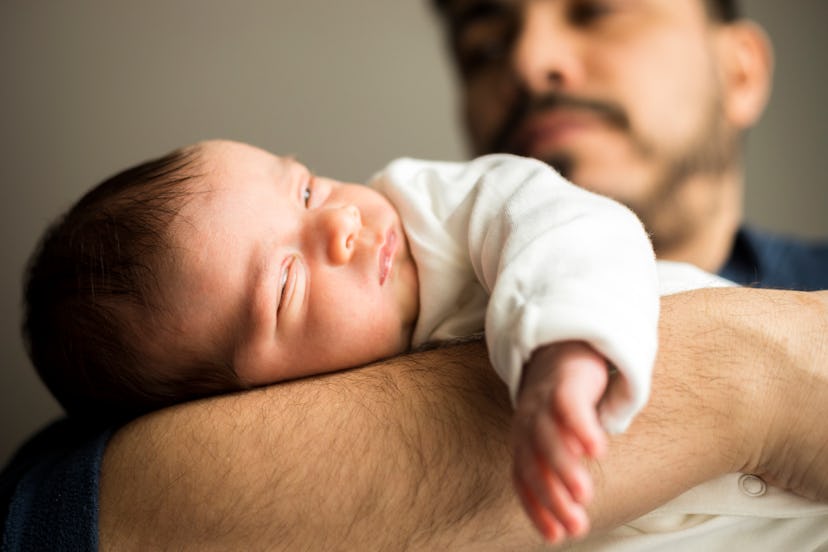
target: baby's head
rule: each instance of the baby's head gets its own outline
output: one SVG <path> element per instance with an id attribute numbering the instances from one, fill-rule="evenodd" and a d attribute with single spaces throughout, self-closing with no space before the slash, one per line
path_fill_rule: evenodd
<path id="1" fill-rule="evenodd" d="M 45 236 L 28 269 L 24 331 L 30 355 L 43 380 L 70 413 L 99 415 L 102 409 L 127 416 L 192 398 L 360 365 L 406 349 L 418 311 L 417 274 L 397 212 L 384 197 L 366 187 L 315 176 L 299 163 L 238 142 L 211 141 L 184 148 L 116 175 L 87 193 Z"/>

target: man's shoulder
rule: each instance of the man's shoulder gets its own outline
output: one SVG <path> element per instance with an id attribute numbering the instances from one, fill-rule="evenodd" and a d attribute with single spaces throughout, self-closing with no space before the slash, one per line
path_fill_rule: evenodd
<path id="1" fill-rule="evenodd" d="M 757 287 L 791 289 L 807 291 L 812 290 L 828 289 L 828 240 L 810 239 L 774 233 L 749 227 L 743 227 L 738 232 L 730 258 L 720 275 L 744 285 L 753 285 Z"/>

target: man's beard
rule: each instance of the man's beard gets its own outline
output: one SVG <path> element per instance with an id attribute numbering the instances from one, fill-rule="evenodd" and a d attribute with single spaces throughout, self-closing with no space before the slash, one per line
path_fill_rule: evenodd
<path id="1" fill-rule="evenodd" d="M 619 104 L 602 100 L 585 99 L 554 92 L 533 98 L 523 97 L 515 103 L 491 143 L 490 151 L 526 155 L 523 146 L 516 141 L 515 136 L 524 119 L 538 113 L 556 109 L 570 109 L 589 112 L 598 116 L 610 127 L 626 135 L 636 157 L 657 164 L 657 175 L 648 187 L 644 197 L 631 197 L 620 185 L 612 191 L 612 186 L 602 186 L 604 193 L 626 205 L 638 215 L 651 234 L 655 250 L 660 251 L 671 249 L 689 239 L 705 221 L 680 201 L 680 194 L 688 182 L 699 176 L 719 176 L 733 168 L 738 159 L 738 137 L 725 127 L 721 97 L 717 94 L 709 98 L 702 125 L 690 141 L 679 150 L 670 152 L 655 144 L 654 140 L 643 136 L 633 128 L 625 109 Z M 539 157 L 570 181 L 578 168 L 579 160 L 573 151 L 563 150 Z M 709 190 L 710 195 L 716 195 L 716 190 Z"/>

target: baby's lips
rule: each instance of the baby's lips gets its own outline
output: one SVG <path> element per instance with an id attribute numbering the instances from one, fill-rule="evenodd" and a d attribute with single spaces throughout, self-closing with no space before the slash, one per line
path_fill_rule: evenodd
<path id="1" fill-rule="evenodd" d="M 384 284 L 390 274 L 393 263 L 394 256 L 397 246 L 397 235 L 393 228 L 392 228 L 387 232 L 385 241 L 380 249 L 379 258 L 379 277 L 380 285 Z"/>

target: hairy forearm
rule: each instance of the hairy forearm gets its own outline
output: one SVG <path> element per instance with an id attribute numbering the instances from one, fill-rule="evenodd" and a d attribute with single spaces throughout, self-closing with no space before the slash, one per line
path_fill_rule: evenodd
<path id="1" fill-rule="evenodd" d="M 100 528 L 102 549 L 378 549 L 527 550 L 541 545 L 512 492 L 508 441 L 511 411 L 504 388 L 492 373 L 480 342 L 419 354 L 356 370 L 181 406 L 140 419 L 118 432 L 105 454 L 101 487 Z M 591 466 L 596 484 L 595 499 L 589 508 L 594 531 L 603 531 L 650 510 L 697 484 L 726 472 L 754 468 L 766 475 L 799 476 L 806 468 L 769 464 L 779 447 L 799 444 L 793 426 L 787 443 L 762 432 L 806 422 L 777 415 L 803 378 L 797 363 L 814 360 L 797 332 L 820 319 L 817 309 L 804 305 L 813 318 L 799 316 L 795 303 L 804 297 L 736 289 L 700 291 L 664 298 L 660 343 L 651 401 L 626 434 L 612 438 L 607 456 Z M 818 373 L 808 382 L 816 398 L 825 397 L 826 377 Z M 814 490 L 825 478 L 826 469 L 811 468 L 807 487 Z M 823 430 L 809 442 L 814 451 L 828 440 Z M 828 416 L 822 403 L 802 413 Z M 785 376 L 784 393 L 773 383 Z"/>
<path id="2" fill-rule="evenodd" d="M 742 469 L 759 474 L 776 485 L 815 500 L 828 501 L 828 418 L 828 291 L 806 293 L 766 291 L 753 302 L 754 312 L 746 315 L 745 325 L 757 341 L 763 340 L 765 353 L 758 357 L 749 357 L 761 377 L 750 379 L 757 398 L 751 420 L 759 418 L 761 424 L 755 424 L 748 430 L 762 437 L 749 443 L 747 458 Z M 756 351 L 742 350 L 748 355 Z"/>
<path id="3" fill-rule="evenodd" d="M 101 541 L 104 549 L 145 549 L 149 547 L 208 549 L 391 549 L 488 548 L 512 534 L 532 537 L 514 503 L 508 479 L 509 452 L 506 443 L 509 409 L 505 391 L 489 370 L 483 348 L 476 343 L 445 350 L 427 352 L 385 364 L 178 407 L 134 422 L 116 435 L 105 456 L 101 494 Z"/>
<path id="4" fill-rule="evenodd" d="M 591 465 L 596 487 L 595 498 L 589 509 L 594 531 L 609 529 L 646 513 L 694 486 L 717 476 L 737 470 L 746 454 L 741 440 L 746 436 L 743 424 L 754 395 L 740 392 L 744 375 L 751 377 L 750 357 L 734 354 L 734 346 L 743 337 L 741 324 L 725 313 L 730 302 L 743 299 L 733 295 L 733 289 L 720 289 L 709 293 L 702 291 L 663 297 L 659 330 L 659 350 L 653 375 L 652 390 L 649 402 L 626 433 L 611 437 L 607 455 Z"/>
<path id="5" fill-rule="evenodd" d="M 758 474 L 774 484 L 816 500 L 828 500 L 828 402 L 828 291 L 808 293 L 740 288 L 706 289 L 664 298 L 660 326 L 660 349 L 654 374 L 652 399 L 627 433 L 613 438 L 608 456 L 592 466 L 599 485 L 591 515 L 600 530 L 612 527 L 652 509 L 689 488 L 721 474 L 739 471 Z"/>
<path id="6" fill-rule="evenodd" d="M 483 345 L 473 343 L 424 353 L 367 368 L 182 406 L 142 419 L 119 432 L 107 451 L 103 472 L 101 519 L 102 543 L 113 548 L 156 546 L 190 548 L 347 549 L 526 549 L 541 545 L 511 490 L 509 438 L 511 411 L 505 389 L 490 369 Z M 684 343 L 693 326 L 703 333 L 706 327 L 693 304 L 667 299 L 661 333 L 665 346 L 659 360 L 652 402 L 629 433 L 613 441 L 608 457 L 594 467 L 598 492 L 590 513 L 595 530 L 602 530 L 643 513 L 697 483 L 724 471 L 726 464 L 713 453 L 688 463 L 698 449 L 719 450 L 725 445 L 712 442 L 724 426 L 705 414 L 697 395 L 713 385 L 699 360 L 710 353 L 702 348 L 688 350 Z M 716 348 L 697 334 L 693 340 Z"/>

